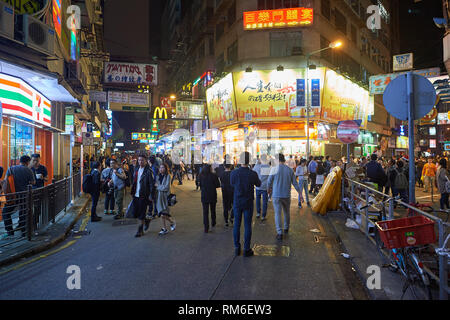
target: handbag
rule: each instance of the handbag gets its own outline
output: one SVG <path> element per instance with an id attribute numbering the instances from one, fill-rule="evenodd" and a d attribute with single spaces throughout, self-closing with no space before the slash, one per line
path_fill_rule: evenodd
<path id="1" fill-rule="evenodd" d="M 104 193 L 110 195 L 112 194 L 111 189 L 108 184 L 112 177 L 112 170 L 111 168 L 108 176 L 108 177 L 105 181 L 102 186 L 102 193 Z"/>
<path id="2" fill-rule="evenodd" d="M 169 190 L 169 195 L 167 196 L 168 206 L 174 206 L 177 202 L 176 198 L 176 194 L 172 193 L 172 186 L 169 182 L 170 189 Z M 170 175 L 168 175 L 168 176 L 170 180 Z"/>

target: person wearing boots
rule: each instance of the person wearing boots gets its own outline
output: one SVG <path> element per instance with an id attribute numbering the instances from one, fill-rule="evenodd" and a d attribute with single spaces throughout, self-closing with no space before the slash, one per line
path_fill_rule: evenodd
<path id="1" fill-rule="evenodd" d="M 148 229 L 150 220 L 146 218 L 147 207 L 150 200 L 151 202 L 152 200 L 151 194 L 152 196 L 154 185 L 154 180 L 152 170 L 148 164 L 146 154 L 140 154 L 138 158 L 138 165 L 134 172 L 133 179 L 133 183 L 131 191 L 131 194 L 133 198 L 133 203 L 134 217 L 138 218 L 141 222 L 138 229 L 137 233 L 134 237 L 141 237 L 144 233 L 144 231 Z"/>

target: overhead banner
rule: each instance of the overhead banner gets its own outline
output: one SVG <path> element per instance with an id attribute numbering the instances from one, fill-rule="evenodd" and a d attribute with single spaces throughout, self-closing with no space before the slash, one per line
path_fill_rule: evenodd
<path id="1" fill-rule="evenodd" d="M 0 100 L 3 110 L 3 114 L 19 116 L 46 126 L 51 126 L 51 102 L 28 84 L 19 78 L 0 73 Z"/>
<path id="2" fill-rule="evenodd" d="M 150 110 L 149 104 L 150 96 L 149 94 L 136 93 L 132 92 L 123 92 L 109 91 L 108 94 L 108 98 L 109 106 L 110 110 L 115 111 L 121 111 L 138 112 L 140 111 L 145 112 L 149 112 Z"/>
<path id="3" fill-rule="evenodd" d="M 253 121 L 273 121 L 277 120 L 284 121 L 289 121 L 293 117 L 301 118 L 306 116 L 306 106 L 304 106 L 304 92 L 299 95 L 301 101 L 299 106 L 297 106 L 297 85 L 304 91 L 304 81 L 297 81 L 306 78 L 305 69 L 286 69 L 282 71 L 268 70 L 254 71 L 250 73 L 245 71 L 234 73 L 234 83 L 238 116 L 240 120 L 245 118 L 250 113 Z M 318 68 L 309 72 L 309 86 L 311 105 L 313 107 L 310 113 L 310 117 L 320 117 L 320 104 L 323 88 L 325 68 Z"/>
<path id="4" fill-rule="evenodd" d="M 371 76 L 369 79 L 369 90 L 371 95 L 378 94 L 383 94 L 388 84 L 393 80 L 399 76 L 408 72 L 397 72 L 399 73 L 394 73 L 378 75 Z M 429 68 L 431 69 L 412 70 L 411 72 L 425 77 L 430 78 L 436 77 L 440 75 L 440 68 Z"/>
<path id="5" fill-rule="evenodd" d="M 236 111 L 236 103 L 233 86 L 233 78 L 231 73 L 206 90 L 208 115 L 211 127 L 218 127 L 229 124 L 233 123 L 237 120 Z"/>
<path id="6" fill-rule="evenodd" d="M 126 63 L 122 62 L 105 62 L 104 71 L 104 82 L 108 84 L 109 83 L 120 84 L 138 84 L 157 85 L 157 65 L 151 64 Z"/>
<path id="7" fill-rule="evenodd" d="M 355 120 L 362 119 L 362 128 L 366 127 L 367 120 L 367 116 L 373 114 L 374 108 L 374 98 L 369 96 L 369 92 L 350 80 L 338 74 L 334 71 L 330 69 L 327 69 L 325 79 L 322 107 L 321 110 L 321 119 L 336 123 L 345 120 Z"/>
<path id="8" fill-rule="evenodd" d="M 204 103 L 200 101 L 176 101 L 176 118 L 183 119 L 193 119 L 200 120 L 204 119 Z"/>

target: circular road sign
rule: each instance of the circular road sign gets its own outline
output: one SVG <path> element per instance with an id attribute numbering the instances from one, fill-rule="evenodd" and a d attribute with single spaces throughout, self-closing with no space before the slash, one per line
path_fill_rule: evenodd
<path id="1" fill-rule="evenodd" d="M 408 120 L 408 102 L 407 79 L 407 75 L 403 73 L 388 84 L 383 95 L 383 102 L 385 107 L 389 114 L 400 120 Z M 416 74 L 410 74 L 413 78 L 413 88 L 414 110 L 414 120 L 420 119 L 429 113 L 435 104 L 436 100 L 436 90 L 430 81 L 424 77 Z"/>
<path id="2" fill-rule="evenodd" d="M 338 126 L 337 131 L 337 136 L 343 143 L 348 144 L 357 141 L 360 131 L 358 123 L 352 120 L 347 120 L 345 121 L 341 121 Z"/>

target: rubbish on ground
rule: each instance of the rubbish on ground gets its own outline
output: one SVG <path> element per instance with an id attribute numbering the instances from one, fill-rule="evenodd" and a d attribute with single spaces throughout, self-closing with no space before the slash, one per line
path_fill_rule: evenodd
<path id="1" fill-rule="evenodd" d="M 102 265 L 99 265 L 97 268 L 97 270 L 99 270 L 103 269 Z"/>
<path id="2" fill-rule="evenodd" d="M 355 229 L 359 229 L 359 225 L 353 220 L 349 218 L 347 218 L 347 220 L 345 224 L 346 227 Z"/>
<path id="3" fill-rule="evenodd" d="M 316 233 L 320 233 L 321 231 L 315 228 L 316 229 L 311 229 L 310 232 Z"/>
<path id="4" fill-rule="evenodd" d="M 350 255 L 345 253 L 341 253 L 341 254 L 344 258 L 349 259 L 350 257 Z"/>

